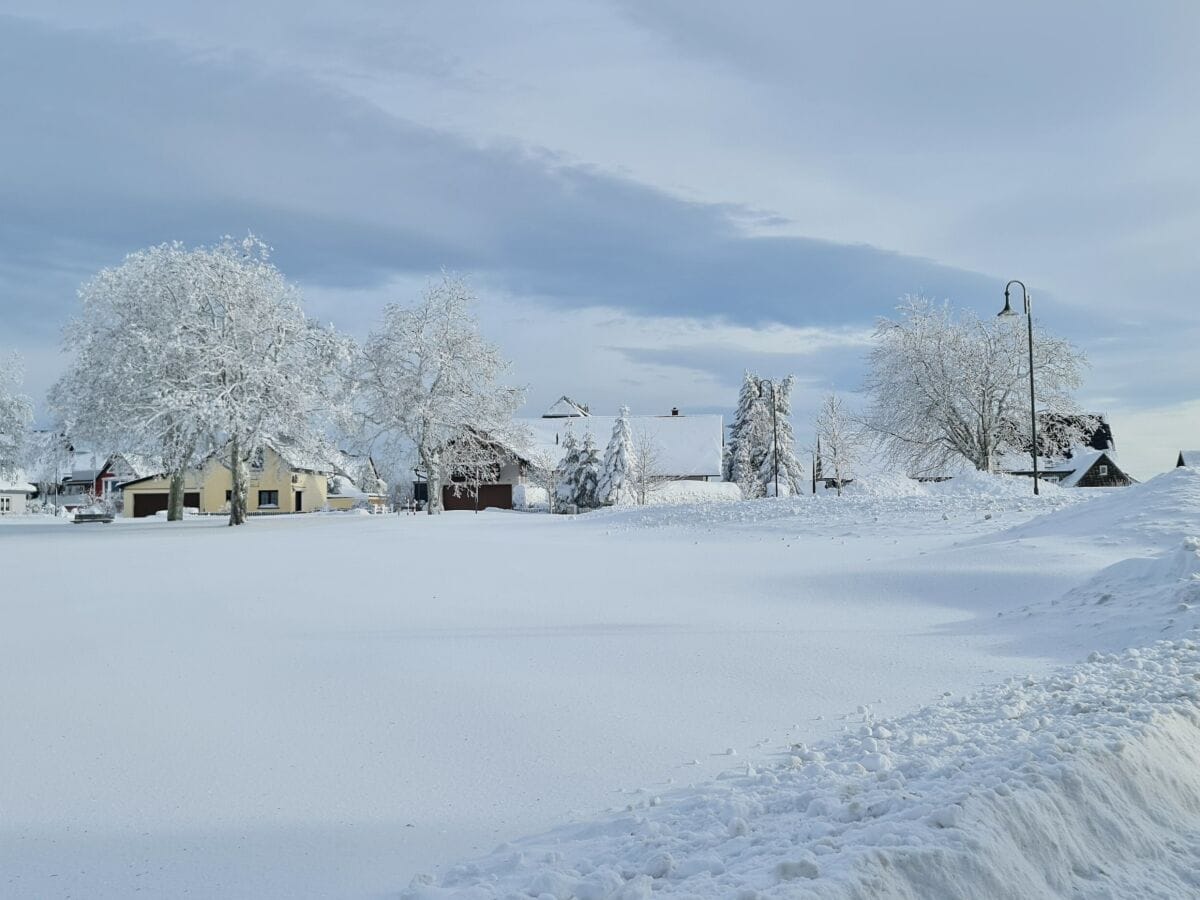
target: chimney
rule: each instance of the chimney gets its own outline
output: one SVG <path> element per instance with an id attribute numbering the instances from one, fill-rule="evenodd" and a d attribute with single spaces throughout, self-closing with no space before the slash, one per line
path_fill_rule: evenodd
<path id="1" fill-rule="evenodd" d="M 674 416 L 679 416 L 680 412 L 678 407 L 673 407 L 671 411 L 671 415 Z"/>

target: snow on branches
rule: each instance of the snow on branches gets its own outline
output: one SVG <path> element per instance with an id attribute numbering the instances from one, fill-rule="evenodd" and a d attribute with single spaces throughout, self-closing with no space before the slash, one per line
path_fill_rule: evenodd
<path id="1" fill-rule="evenodd" d="M 441 509 L 441 486 L 455 473 L 455 467 L 488 465 L 504 447 L 518 447 L 523 441 L 511 418 L 523 399 L 521 390 L 499 383 L 509 368 L 496 347 L 482 338 L 473 309 L 477 299 L 463 279 L 445 274 L 425 287 L 420 302 L 414 306 L 388 305 L 380 326 L 370 334 L 361 354 L 357 375 L 358 390 L 370 440 L 383 439 L 399 446 L 411 445 L 428 484 L 430 514 Z"/>
<path id="2" fill-rule="evenodd" d="M 726 479 L 739 485 L 745 498 L 761 497 L 773 491 L 777 477 L 780 485 L 779 494 L 799 492 L 804 470 L 795 456 L 795 441 L 790 418 L 790 398 L 795 379 L 791 375 L 777 383 L 746 371 L 726 449 Z"/>
<path id="3" fill-rule="evenodd" d="M 212 246 L 189 249 L 176 242 L 131 253 L 120 266 L 103 270 L 81 288 L 82 313 L 68 325 L 64 342 L 73 362 L 51 392 L 50 400 L 68 435 L 109 451 L 130 452 L 155 457 L 172 480 L 170 518 L 181 516 L 183 473 L 208 451 L 228 445 L 233 479 L 230 525 L 245 522 L 245 465 L 268 441 L 285 439 L 295 446 L 320 443 L 319 417 L 330 411 L 340 394 L 334 383 L 338 366 L 349 358 L 349 343 L 330 329 L 321 329 L 303 315 L 298 292 L 271 263 L 267 246 L 250 235 L 241 241 L 227 237 Z"/>
<path id="4" fill-rule="evenodd" d="M 999 454 L 1010 450 L 1025 451 L 1033 444 L 1030 433 L 1028 350 L 1023 320 L 993 318 L 983 321 L 969 311 L 953 311 L 948 304 L 937 304 L 926 298 L 907 296 L 896 319 L 881 319 L 877 324 L 866 387 L 871 403 L 867 423 L 891 458 L 911 475 L 941 474 L 956 461 L 966 460 L 978 470 L 991 471 Z M 1072 393 L 1079 385 L 1084 356 L 1066 341 L 1044 333 L 1034 335 L 1034 378 L 1039 408 L 1067 415 L 1076 411 Z"/>
<path id="5" fill-rule="evenodd" d="M 15 353 L 6 358 L 0 358 L 0 480 L 14 478 L 21 466 L 24 454 L 26 431 L 32 419 L 32 402 L 19 391 L 23 376 L 21 360 Z"/>

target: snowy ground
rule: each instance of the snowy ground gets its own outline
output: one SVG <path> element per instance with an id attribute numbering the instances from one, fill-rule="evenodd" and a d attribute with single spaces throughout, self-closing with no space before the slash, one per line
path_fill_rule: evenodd
<path id="1" fill-rule="evenodd" d="M 1049 490 L 1039 501 L 1003 486 L 940 487 L 909 497 L 871 495 L 636 509 L 569 518 L 498 512 L 422 517 L 305 516 L 256 521 L 235 531 L 216 523 L 0 524 L 0 562 L 11 577 L 0 601 L 0 706 L 5 712 L 5 740 L 0 742 L 0 895 L 20 897 L 216 896 L 389 896 L 415 881 L 416 894 L 530 892 L 583 897 L 651 889 L 727 897 L 735 885 L 767 893 L 808 884 L 818 897 L 846 888 L 886 844 L 911 848 L 930 816 L 947 843 L 917 845 L 932 854 L 963 853 L 960 809 L 979 783 L 1020 794 L 1008 747 L 1049 741 L 1047 754 L 1110 727 L 1146 762 L 1142 793 L 1195 727 L 1186 692 L 1150 699 L 1140 682 L 1104 674 L 1151 671 L 1118 658 L 1094 657 L 1088 673 L 1046 675 L 1059 664 L 1190 633 L 1194 563 L 1184 538 L 1200 533 L 1200 476 L 1172 474 L 1133 491 L 1095 494 Z M 1124 704 L 1121 717 L 1152 731 L 1156 743 L 1108 721 L 1070 728 L 1058 685 L 1080 676 L 1098 701 Z M 1182 686 L 1200 669 L 1189 644 L 1146 650 L 1146 658 Z M 1076 879 L 1093 878 L 1099 897 L 1106 885 L 1081 851 Z M 958 696 L 986 685 L 998 694 L 956 706 Z M 490 856 L 497 844 L 548 831 Z M 929 782 L 943 765 L 961 775 Z M 1078 775 L 1092 792 L 1113 786 Z M 913 804 L 912 783 L 933 799 Z"/>

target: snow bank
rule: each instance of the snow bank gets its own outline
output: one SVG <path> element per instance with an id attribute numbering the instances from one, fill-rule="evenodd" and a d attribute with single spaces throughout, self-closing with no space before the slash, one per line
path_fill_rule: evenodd
<path id="1" fill-rule="evenodd" d="M 686 503 L 726 502 L 741 501 L 741 491 L 736 484 L 728 482 L 670 481 L 656 485 L 647 498 L 648 505 L 668 505 Z"/>
<path id="2" fill-rule="evenodd" d="M 1094 497 L 1091 502 L 1029 523 L 1009 533 L 1011 537 L 1084 537 L 1098 542 L 1125 546 L 1132 541 L 1143 548 L 1160 551 L 1200 532 L 1200 469 L 1176 468 L 1144 483 L 1113 490 L 1085 489 L 1062 490 L 1061 494 L 1088 493 Z"/>
<path id="3" fill-rule="evenodd" d="M 501 847 L 483 861 L 453 868 L 436 884 L 418 877 L 405 896 L 419 900 L 448 897 L 646 898 L 656 896 L 767 898 L 890 898 L 1170 896 L 1195 896 L 1200 882 L 1200 647 L 1185 640 L 1101 657 L 1039 679 L 1014 679 L 960 702 L 943 702 L 894 721 L 876 721 L 865 707 L 853 732 L 837 742 L 812 748 L 796 745 L 790 758 L 761 771 L 748 764 L 736 774 L 696 790 L 641 799 L 623 814 Z"/>
<path id="4" fill-rule="evenodd" d="M 513 486 L 513 504 L 515 509 L 532 510 L 544 510 L 548 507 L 549 495 L 545 488 L 529 484 L 518 484 Z"/>
<path id="5" fill-rule="evenodd" d="M 950 496 L 961 495 L 999 497 L 1022 497 L 1033 493 L 1033 481 L 1030 477 L 988 473 L 970 469 L 943 482 L 931 482 L 924 485 L 927 493 L 936 496 Z M 1052 495 L 1065 490 L 1054 483 L 1039 480 L 1039 489 L 1042 494 Z"/>

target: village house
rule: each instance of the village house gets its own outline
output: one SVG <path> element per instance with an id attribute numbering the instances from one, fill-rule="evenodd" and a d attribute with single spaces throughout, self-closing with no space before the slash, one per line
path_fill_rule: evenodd
<path id="1" fill-rule="evenodd" d="M 26 513 L 28 500 L 37 490 L 35 486 L 25 481 L 25 476 L 23 472 L 18 472 L 10 479 L 0 479 L 0 516 L 15 515 L 21 515 Z"/>
<path id="2" fill-rule="evenodd" d="M 516 419 L 516 424 L 528 437 L 521 447 L 497 448 L 498 463 L 495 480 L 468 489 L 460 482 L 456 489 L 454 482 L 443 487 L 443 508 L 447 510 L 494 508 L 510 509 L 514 507 L 514 489 L 534 482 L 533 471 L 535 465 L 549 463 L 556 466 L 564 454 L 563 441 L 568 428 L 581 443 L 586 433 L 590 434 L 600 453 L 607 447 L 617 416 L 593 416 L 586 406 L 564 396 L 557 401 L 539 418 Z M 636 443 L 639 438 L 653 448 L 656 478 L 666 481 L 691 480 L 721 480 L 724 426 L 722 415 L 682 415 L 676 407 L 669 415 L 649 415 L 629 416 Z M 414 485 L 414 497 L 423 502 L 427 497 L 427 485 L 419 480 Z"/>
<path id="3" fill-rule="evenodd" d="M 1132 485 L 1136 481 L 1124 471 L 1117 462 L 1115 444 L 1111 427 L 1102 414 L 1085 417 L 1039 414 L 1039 424 L 1043 429 L 1040 444 L 1055 455 L 1039 459 L 1039 479 L 1065 487 L 1122 487 Z M 1033 472 L 1029 456 L 1011 455 L 997 468 L 1007 474 L 1033 477 Z M 1064 425 L 1083 427 L 1084 443 L 1071 446 L 1060 444 L 1055 433 L 1062 430 Z"/>
<path id="4" fill-rule="evenodd" d="M 347 510 L 362 507 L 375 512 L 384 512 L 386 487 L 369 457 L 357 458 L 341 453 L 335 461 L 318 458 L 284 442 L 278 442 L 276 446 L 266 447 L 249 465 L 247 487 L 247 512 L 252 515 L 311 512 L 324 509 Z M 186 471 L 184 481 L 184 508 L 203 514 L 228 513 L 232 490 L 232 474 L 224 454 L 213 454 L 200 467 Z M 170 480 L 161 470 L 117 484 L 123 499 L 123 516 L 135 518 L 151 516 L 168 508 Z M 357 482 L 367 471 L 373 476 L 367 490 L 360 489 Z"/>

